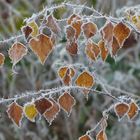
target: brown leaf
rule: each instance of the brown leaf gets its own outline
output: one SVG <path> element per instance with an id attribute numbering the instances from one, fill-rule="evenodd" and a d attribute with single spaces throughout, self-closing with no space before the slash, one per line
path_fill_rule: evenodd
<path id="1" fill-rule="evenodd" d="M 104 130 L 102 130 L 97 134 L 96 139 L 97 140 L 107 140 L 107 138 L 106 134 Z"/>
<path id="2" fill-rule="evenodd" d="M 66 76 L 67 69 L 70 69 L 70 75 L 72 78 L 75 74 L 75 71 L 73 67 L 63 66 L 64 67 L 60 67 L 59 71 L 58 69 L 58 76 L 59 74 L 60 78 L 64 78 L 65 74 Z"/>
<path id="3" fill-rule="evenodd" d="M 132 120 L 138 113 L 139 108 L 137 104 L 133 101 L 129 104 L 130 108 L 127 115 L 128 115 L 129 119 Z"/>
<path id="4" fill-rule="evenodd" d="M 71 83 L 71 78 L 70 71 L 72 70 L 68 69 L 67 70 L 65 76 L 63 78 L 63 83 L 67 86 L 69 86 Z"/>
<path id="5" fill-rule="evenodd" d="M 115 56 L 119 50 L 120 48 L 120 47 L 115 37 L 113 37 L 112 50 L 112 55 Z"/>
<path id="6" fill-rule="evenodd" d="M 81 32 L 81 28 L 82 24 L 81 17 L 78 15 L 74 14 L 72 15 L 68 18 L 67 23 L 72 26 L 75 30 L 76 31 L 76 35 L 75 38 L 77 39 L 79 36 Z"/>
<path id="7" fill-rule="evenodd" d="M 74 42 L 76 33 L 75 29 L 70 25 L 69 24 L 66 28 L 66 38 L 67 38 L 69 42 Z"/>
<path id="8" fill-rule="evenodd" d="M 67 41 L 66 45 L 66 49 L 69 53 L 71 55 L 77 55 L 78 51 L 78 45 L 76 41 L 72 42 Z"/>
<path id="9" fill-rule="evenodd" d="M 46 24 L 52 31 L 53 32 L 58 35 L 60 34 L 61 30 L 56 20 L 52 14 L 48 16 L 47 19 L 47 23 Z"/>
<path id="10" fill-rule="evenodd" d="M 85 37 L 88 39 L 96 34 L 96 33 L 98 29 L 96 24 L 92 22 L 87 22 L 83 24 L 82 27 Z"/>
<path id="11" fill-rule="evenodd" d="M 87 134 L 82 136 L 78 139 L 81 140 L 92 140 L 92 138 L 88 135 Z"/>
<path id="12" fill-rule="evenodd" d="M 107 57 L 109 52 L 108 53 L 108 49 L 105 45 L 104 41 L 102 40 L 101 39 L 98 43 L 98 47 L 100 48 L 100 52 L 102 60 L 105 61 Z"/>
<path id="13" fill-rule="evenodd" d="M 123 118 L 128 112 L 129 110 L 129 105 L 125 103 L 117 103 L 114 108 L 115 112 L 119 119 Z"/>
<path id="14" fill-rule="evenodd" d="M 41 115 L 46 111 L 50 109 L 51 109 L 52 105 L 52 103 L 49 99 L 45 98 L 43 98 L 36 100 L 34 103 L 36 108 Z"/>
<path id="15" fill-rule="evenodd" d="M 54 99 L 50 99 L 51 103 L 52 101 L 52 107 L 48 110 L 44 112 L 46 113 L 43 114 L 46 120 L 51 124 L 52 122 L 55 118 L 59 112 L 60 110 L 60 108 L 58 104 Z"/>
<path id="16" fill-rule="evenodd" d="M 71 113 L 72 109 L 75 104 L 75 100 L 74 97 L 71 96 L 70 93 L 64 92 L 66 93 L 64 93 L 59 97 L 58 101 L 61 108 L 69 115 Z"/>
<path id="17" fill-rule="evenodd" d="M 5 56 L 1 53 L 0 54 L 0 66 L 3 66 L 5 60 Z"/>
<path id="18" fill-rule="evenodd" d="M 29 43 L 30 45 L 30 47 L 32 50 L 38 57 L 41 63 L 44 64 L 48 56 L 49 56 L 53 49 L 53 45 L 50 38 L 47 36 L 43 34 L 41 34 L 36 37 L 38 38 L 32 38 Z"/>
<path id="19" fill-rule="evenodd" d="M 100 53 L 100 50 L 97 44 L 96 44 L 90 40 L 90 42 L 89 40 L 85 48 L 85 52 L 88 57 L 89 58 L 93 61 L 95 61 Z"/>
<path id="20" fill-rule="evenodd" d="M 28 40 L 28 38 L 32 32 L 33 30 L 30 26 L 26 25 L 28 26 L 24 26 L 22 27 L 22 31 L 24 34 L 26 39 Z"/>
<path id="21" fill-rule="evenodd" d="M 15 65 L 26 55 L 28 50 L 27 49 L 22 43 L 18 42 L 17 42 L 15 43 L 14 43 L 10 49 L 8 51 L 9 56 L 12 61 L 13 65 Z"/>
<path id="22" fill-rule="evenodd" d="M 107 21 L 106 23 L 101 30 L 102 37 L 106 45 L 111 46 L 112 45 L 113 37 L 113 31 L 114 27 L 112 23 Z"/>
<path id="23" fill-rule="evenodd" d="M 122 47 L 125 41 L 130 35 L 131 31 L 127 25 L 122 22 L 121 22 L 117 24 L 116 24 L 113 31 L 114 36 L 116 39 L 120 47 Z"/>
<path id="24" fill-rule="evenodd" d="M 76 85 L 82 87 L 90 88 L 95 84 L 93 76 L 91 75 L 92 74 L 87 71 L 85 71 L 81 73 L 77 78 L 75 82 Z"/>
<path id="25" fill-rule="evenodd" d="M 23 110 L 21 106 L 15 102 L 11 103 L 8 107 L 8 108 L 7 112 L 10 119 L 19 127 L 21 126 L 21 121 L 23 117 Z"/>

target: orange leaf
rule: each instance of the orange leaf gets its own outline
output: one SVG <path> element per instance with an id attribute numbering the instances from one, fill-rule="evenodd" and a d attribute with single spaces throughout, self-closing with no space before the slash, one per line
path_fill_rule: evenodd
<path id="1" fill-rule="evenodd" d="M 60 110 L 60 108 L 58 104 L 54 99 L 50 99 L 51 103 L 52 101 L 52 106 L 49 110 L 45 111 L 45 113 L 43 115 L 50 124 L 51 124 L 55 117 L 56 117 Z"/>
<path id="2" fill-rule="evenodd" d="M 106 134 L 104 130 L 102 130 L 97 134 L 96 139 L 97 140 L 107 140 L 107 138 Z"/>
<path id="3" fill-rule="evenodd" d="M 48 56 L 49 56 L 53 49 L 53 45 L 50 38 L 47 36 L 43 34 L 41 34 L 36 37 L 38 38 L 32 38 L 29 43 L 30 45 L 30 47 L 32 50 L 38 57 L 41 63 L 44 64 Z"/>
<path id="4" fill-rule="evenodd" d="M 3 66 L 5 60 L 5 56 L 1 53 L 0 54 L 0 66 Z"/>
<path id="5" fill-rule="evenodd" d="M 76 39 L 79 37 L 79 36 L 81 32 L 81 28 L 82 24 L 81 17 L 78 15 L 74 14 L 72 15 L 68 18 L 67 23 L 70 25 L 71 24 L 73 28 L 74 28 L 76 32 L 76 37 L 75 35 Z"/>
<path id="6" fill-rule="evenodd" d="M 67 69 L 65 76 L 63 78 L 63 83 L 68 86 L 69 86 L 71 82 L 70 69 Z"/>
<path id="7" fill-rule="evenodd" d="M 88 135 L 84 135 L 80 137 L 79 140 L 92 140 L 92 138 Z"/>
<path id="8" fill-rule="evenodd" d="M 113 37 L 112 50 L 112 55 L 115 56 L 119 50 L 120 48 L 120 47 L 115 37 Z"/>
<path id="9" fill-rule="evenodd" d="M 108 49 L 105 45 L 104 41 L 102 40 L 101 39 L 98 43 L 98 47 L 100 48 L 101 57 L 103 61 L 105 61 L 108 55 Z"/>
<path id="10" fill-rule="evenodd" d="M 65 74 L 66 76 L 67 69 L 70 69 L 70 75 L 72 78 L 75 74 L 75 70 L 71 67 L 70 68 L 66 66 L 62 66 L 64 67 L 60 67 L 59 71 L 58 69 L 58 76 L 59 74 L 60 78 L 64 78 Z"/>
<path id="11" fill-rule="evenodd" d="M 129 105 L 125 103 L 117 103 L 114 108 L 115 112 L 119 119 L 123 118 L 128 112 L 129 110 Z"/>
<path id="12" fill-rule="evenodd" d="M 75 30 L 71 25 L 68 25 L 66 28 L 66 36 L 69 41 L 72 42 L 75 40 L 76 31 Z"/>
<path id="13" fill-rule="evenodd" d="M 8 51 L 9 56 L 12 61 L 13 65 L 15 65 L 26 55 L 28 50 L 27 49 L 22 43 L 18 42 L 17 42 L 15 43 L 14 43 L 10 49 Z"/>
<path id="14" fill-rule="evenodd" d="M 90 88 L 95 84 L 93 76 L 89 73 L 89 72 L 85 71 L 81 73 L 78 77 L 75 82 L 76 85 L 82 87 Z"/>
<path id="15" fill-rule="evenodd" d="M 96 24 L 92 22 L 86 22 L 88 23 L 84 23 L 82 26 L 83 31 L 86 38 L 88 39 L 96 34 L 96 33 L 98 29 Z"/>
<path id="16" fill-rule="evenodd" d="M 75 101 L 74 97 L 73 97 L 68 93 L 67 92 L 63 93 L 59 98 L 58 101 L 61 108 L 69 115 L 71 113 L 72 109 L 72 108 L 75 104 Z"/>
<path id="17" fill-rule="evenodd" d="M 116 39 L 120 47 L 122 47 L 125 41 L 130 35 L 131 31 L 127 25 L 126 26 L 123 22 L 119 22 L 121 23 L 116 24 L 113 31 L 114 36 Z"/>
<path id="18" fill-rule="evenodd" d="M 88 41 L 88 42 L 85 48 L 85 52 L 88 57 L 89 58 L 93 61 L 95 61 L 97 58 L 100 52 L 100 50 L 98 46 L 98 45 L 91 41 Z"/>
<path id="19" fill-rule="evenodd" d="M 131 121 L 138 113 L 139 108 L 137 104 L 133 101 L 129 104 L 130 108 L 128 112 L 128 116 Z"/>
<path id="20" fill-rule="evenodd" d="M 21 106 L 15 102 L 11 103 L 8 107 L 8 108 L 7 112 L 10 119 L 19 127 L 21 126 L 21 121 L 23 117 L 23 110 Z"/>
<path id="21" fill-rule="evenodd" d="M 67 41 L 66 45 L 66 49 L 69 53 L 71 55 L 77 55 L 78 51 L 78 45 L 76 41 L 72 42 Z"/>
<path id="22" fill-rule="evenodd" d="M 112 23 L 110 22 L 106 22 L 106 23 L 101 30 L 102 37 L 106 45 L 112 46 L 110 45 L 112 45 L 113 37 L 113 31 L 114 27 Z"/>
<path id="23" fill-rule="evenodd" d="M 53 32 L 56 34 L 59 34 L 61 30 L 59 26 L 56 21 L 56 20 L 53 15 L 49 15 L 47 18 L 47 23 L 46 24 L 51 30 Z"/>
<path id="24" fill-rule="evenodd" d="M 52 103 L 49 99 L 45 98 L 41 98 L 37 100 L 34 102 L 34 103 L 37 110 L 41 115 L 46 111 L 50 109 L 51 109 L 52 105 Z"/>

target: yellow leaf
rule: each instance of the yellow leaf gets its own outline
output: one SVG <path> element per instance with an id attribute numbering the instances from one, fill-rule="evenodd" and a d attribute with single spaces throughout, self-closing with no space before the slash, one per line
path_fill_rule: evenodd
<path id="1" fill-rule="evenodd" d="M 39 34 L 39 31 L 38 26 L 35 21 L 32 21 L 27 24 L 27 25 L 31 27 L 33 31 L 31 33 L 32 36 L 34 37 Z"/>

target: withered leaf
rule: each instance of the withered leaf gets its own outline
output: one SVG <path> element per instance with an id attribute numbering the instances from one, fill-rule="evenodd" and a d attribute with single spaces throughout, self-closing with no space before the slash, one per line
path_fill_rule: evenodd
<path id="1" fill-rule="evenodd" d="M 7 112 L 10 119 L 19 127 L 21 126 L 21 121 L 23 117 L 23 110 L 22 106 L 21 106 L 15 102 L 11 103 L 8 107 L 8 108 Z"/>
<path id="2" fill-rule="evenodd" d="M 109 52 L 108 49 L 105 45 L 105 44 L 103 40 L 100 40 L 98 43 L 98 47 L 99 47 L 102 60 L 105 61 L 107 57 Z"/>
<path id="3" fill-rule="evenodd" d="M 53 49 L 53 45 L 50 38 L 47 36 L 43 34 L 41 34 L 36 37 L 38 38 L 32 38 L 29 43 L 30 45 L 30 47 L 32 50 L 38 57 L 41 63 L 44 64 L 48 56 L 49 56 Z"/>
<path id="4" fill-rule="evenodd" d="M 91 75 L 92 74 L 87 71 L 85 71 L 81 73 L 77 78 L 75 82 L 76 85 L 82 87 L 90 88 L 95 84 L 93 76 Z"/>
<path id="5" fill-rule="evenodd" d="M 119 50 L 120 48 L 120 47 L 115 37 L 113 37 L 113 41 L 111 49 L 113 50 L 111 52 L 113 56 L 115 56 Z"/>
<path id="6" fill-rule="evenodd" d="M 3 66 L 5 60 L 5 56 L 1 53 L 0 54 L 0 66 Z"/>
<path id="7" fill-rule="evenodd" d="M 101 31 L 102 37 L 106 45 L 111 46 L 112 45 L 113 37 L 113 31 L 114 27 L 112 23 L 109 21 L 107 21 L 105 25 L 102 27 Z"/>
<path id="8" fill-rule="evenodd" d="M 119 23 L 114 26 L 113 34 L 117 41 L 120 47 L 122 47 L 125 41 L 130 35 L 131 31 L 127 25 L 122 22 Z"/>
<path id="9" fill-rule="evenodd" d="M 26 55 L 28 50 L 27 49 L 22 43 L 18 42 L 17 42 L 15 43 L 14 43 L 10 49 L 8 51 L 9 56 L 12 61 L 13 65 L 15 65 Z"/>
<path id="10" fill-rule="evenodd" d="M 68 86 L 71 84 L 71 73 L 70 75 L 71 70 L 69 69 L 67 69 L 65 76 L 63 78 L 63 83 Z"/>
<path id="11" fill-rule="evenodd" d="M 106 134 L 104 130 L 102 130 L 97 134 L 96 139 L 97 140 L 107 140 L 107 138 Z"/>
<path id="12" fill-rule="evenodd" d="M 48 111 L 47 109 L 43 115 L 47 121 L 51 124 L 52 122 L 55 118 L 59 112 L 60 110 L 59 104 L 53 99 L 50 99 L 51 103 L 52 101 L 52 106 Z"/>
<path id="13" fill-rule="evenodd" d="M 128 112 L 129 110 L 129 105 L 125 103 L 118 103 L 114 106 L 114 110 L 119 119 L 123 118 Z"/>
<path id="14" fill-rule="evenodd" d="M 92 140 L 92 138 L 88 135 L 87 134 L 82 136 L 78 139 L 81 140 Z"/>
<path id="15" fill-rule="evenodd" d="M 52 103 L 49 99 L 45 98 L 39 98 L 41 99 L 37 99 L 34 103 L 37 110 L 41 115 L 46 111 L 50 109 L 51 109 L 52 105 Z"/>
<path id="16" fill-rule="evenodd" d="M 65 92 L 59 97 L 58 101 L 61 108 L 69 115 L 71 113 L 72 109 L 75 104 L 75 100 L 74 97 L 71 96 L 70 93 Z"/>
<path id="17" fill-rule="evenodd" d="M 86 22 L 88 23 L 84 23 L 82 26 L 82 29 L 84 34 L 87 39 L 88 39 L 96 34 L 96 33 L 98 29 L 96 24 L 92 22 Z"/>
<path id="18" fill-rule="evenodd" d="M 128 114 L 129 119 L 132 120 L 138 113 L 139 108 L 137 104 L 133 101 L 128 105 L 130 106 L 127 116 Z"/>
<path id="19" fill-rule="evenodd" d="M 69 24 L 66 28 L 66 38 L 70 41 L 68 42 L 73 42 L 75 39 L 76 32 L 74 28 L 70 25 Z"/>
<path id="20" fill-rule="evenodd" d="M 28 26 L 24 26 L 22 27 L 22 31 L 24 34 L 26 39 L 28 39 L 28 38 L 32 32 L 33 30 L 30 26 L 26 25 Z"/>
<path id="21" fill-rule="evenodd" d="M 69 53 L 71 55 L 77 55 L 78 51 L 78 45 L 76 41 L 73 42 L 67 41 L 66 45 L 66 49 Z"/>
<path id="22" fill-rule="evenodd" d="M 47 23 L 46 24 L 52 31 L 53 32 L 58 35 L 59 35 L 61 30 L 56 20 L 52 14 L 48 16 L 47 19 Z"/>
<path id="23" fill-rule="evenodd" d="M 70 75 L 72 78 L 75 74 L 75 71 L 73 67 L 63 66 L 64 67 L 60 67 L 58 71 L 58 76 L 59 74 L 60 78 L 64 78 L 64 76 L 65 76 L 68 69 L 70 69 Z"/>
<path id="24" fill-rule="evenodd" d="M 97 44 L 91 41 L 88 41 L 88 42 L 85 48 L 85 52 L 88 58 L 92 60 L 93 61 L 95 61 L 100 53 L 100 50 Z"/>
<path id="25" fill-rule="evenodd" d="M 27 118 L 31 121 L 34 122 L 36 117 L 38 114 L 38 112 L 36 108 L 34 103 L 28 103 L 24 105 L 24 113 Z"/>
<path id="26" fill-rule="evenodd" d="M 81 32 L 81 28 L 82 24 L 81 17 L 78 15 L 74 14 L 72 15 L 68 18 L 67 23 L 70 25 L 75 29 L 76 33 L 75 38 L 77 39 L 79 36 Z"/>
<path id="27" fill-rule="evenodd" d="M 30 26 L 32 29 L 31 35 L 32 37 L 36 37 L 39 33 L 38 25 L 37 25 L 35 21 L 30 21 L 32 22 L 27 23 L 27 26 Z"/>

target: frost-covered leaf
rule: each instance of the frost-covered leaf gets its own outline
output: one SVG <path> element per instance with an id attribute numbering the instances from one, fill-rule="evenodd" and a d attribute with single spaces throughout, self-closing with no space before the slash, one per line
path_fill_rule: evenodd
<path id="1" fill-rule="evenodd" d="M 15 102 L 11 103 L 8 107 L 8 108 L 7 112 L 10 119 L 19 127 L 21 127 L 21 121 L 23 117 L 23 110 L 22 106 L 21 106 Z"/>
<path id="2" fill-rule="evenodd" d="M 38 26 L 35 21 L 32 21 L 28 23 L 27 26 L 30 26 L 32 28 L 32 32 L 31 33 L 32 37 L 36 37 L 39 33 L 39 29 Z"/>
<path id="3" fill-rule="evenodd" d="M 79 140 L 92 140 L 92 139 L 89 135 L 85 134 L 87 135 L 84 135 L 80 137 L 79 136 Z"/>
<path id="4" fill-rule="evenodd" d="M 38 114 L 38 112 L 36 108 L 34 103 L 30 102 L 32 103 L 28 103 L 24 105 L 24 113 L 27 118 L 31 121 L 34 122 L 36 117 Z"/>
<path id="5" fill-rule="evenodd" d="M 0 66 L 3 66 L 5 60 L 5 56 L 1 53 L 0 54 Z"/>
<path id="6" fill-rule="evenodd" d="M 9 56 L 12 61 L 13 65 L 15 65 L 26 55 L 28 50 L 27 49 L 22 43 L 18 42 L 17 42 L 15 43 L 14 43 L 10 49 L 8 51 Z"/>
<path id="7" fill-rule="evenodd" d="M 51 103 L 52 101 L 52 106 L 48 111 L 47 109 L 43 115 L 47 121 L 51 124 L 52 122 L 55 118 L 59 112 L 60 110 L 59 104 L 53 99 L 50 99 Z"/>
<path id="8" fill-rule="evenodd" d="M 37 99 L 34 103 L 37 110 L 41 115 L 46 111 L 50 109 L 51 109 L 52 105 L 52 103 L 49 99 L 45 98 L 39 98 L 41 99 Z"/>
<path id="9" fill-rule="evenodd" d="M 69 53 L 71 55 L 77 55 L 78 51 L 78 45 L 76 41 L 72 41 L 74 42 L 67 41 L 66 45 L 66 49 Z"/>
<path id="10" fill-rule="evenodd" d="M 30 26 L 26 25 L 28 26 L 24 26 L 22 27 L 22 31 L 24 34 L 26 39 L 28 39 L 28 38 L 32 32 L 33 30 Z"/>
<path id="11" fill-rule="evenodd" d="M 96 34 L 96 33 L 98 29 L 96 24 L 92 22 L 87 22 L 83 24 L 82 27 L 83 32 L 86 38 L 88 39 Z"/>
<path id="12" fill-rule="evenodd" d="M 102 130 L 97 134 L 96 139 L 97 140 L 107 140 L 107 137 L 105 131 L 106 130 Z"/>
<path id="13" fill-rule="evenodd" d="M 74 28 L 70 25 L 69 24 L 66 28 L 66 38 L 67 38 L 69 42 L 73 42 L 75 39 L 76 32 Z"/>
<path id="14" fill-rule="evenodd" d="M 48 56 L 49 56 L 53 49 L 53 45 L 50 38 L 47 36 L 43 34 L 41 34 L 36 37 L 38 38 L 32 38 L 29 43 L 30 45 L 30 47 L 32 50 L 38 57 L 41 63 L 44 64 Z"/>
<path id="15" fill-rule="evenodd" d="M 61 108 L 69 115 L 71 113 L 72 109 L 75 104 L 75 100 L 74 97 L 71 96 L 70 93 L 65 92 L 59 97 L 58 101 Z"/>

